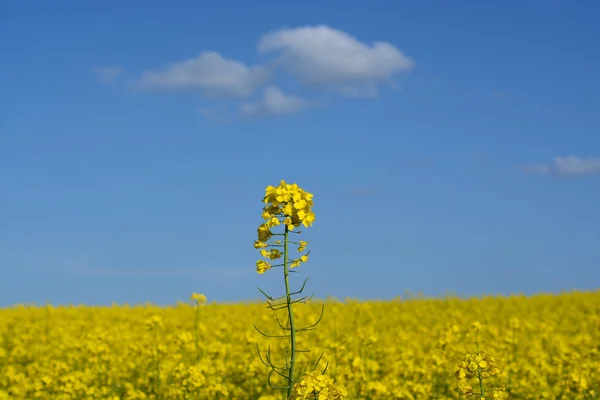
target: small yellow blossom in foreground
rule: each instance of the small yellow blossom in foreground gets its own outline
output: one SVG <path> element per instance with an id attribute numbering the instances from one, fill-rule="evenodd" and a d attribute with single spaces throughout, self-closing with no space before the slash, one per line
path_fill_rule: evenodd
<path id="1" fill-rule="evenodd" d="M 483 378 L 496 375 L 500 372 L 495 359 L 485 352 L 480 352 L 476 354 L 467 354 L 464 360 L 458 364 L 458 369 L 455 374 L 458 379 L 471 379 L 480 376 Z"/>
<path id="2" fill-rule="evenodd" d="M 191 296 L 190 299 L 198 304 L 202 304 L 206 303 L 207 299 L 207 297 L 203 294 L 194 292 Z"/>
<path id="3" fill-rule="evenodd" d="M 306 373 L 298 383 L 294 386 L 294 390 L 290 400 L 338 400 L 347 399 L 347 392 L 345 388 L 341 387 L 337 387 L 334 383 L 333 379 L 316 371 L 312 371 Z"/>

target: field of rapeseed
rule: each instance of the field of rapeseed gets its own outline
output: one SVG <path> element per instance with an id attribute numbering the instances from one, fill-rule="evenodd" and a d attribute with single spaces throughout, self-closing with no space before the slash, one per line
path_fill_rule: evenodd
<path id="1" fill-rule="evenodd" d="M 600 292 L 470 299 L 416 299 L 388 301 L 314 301 L 303 295 L 306 280 L 298 290 L 291 289 L 291 272 L 308 261 L 307 241 L 293 240 L 300 226 L 311 227 L 314 219 L 312 194 L 282 181 L 278 187 L 266 187 L 262 219 L 254 245 L 263 258 L 255 263 L 258 274 L 281 270 L 286 294 L 274 298 L 261 290 L 267 303 L 207 304 L 205 295 L 193 293 L 190 303 L 180 303 L 175 307 L 138 306 L 90 307 L 21 306 L 0 310 L 0 399 L 39 400 L 234 399 L 244 400 L 445 399 L 594 399 L 600 387 Z"/>
<path id="2" fill-rule="evenodd" d="M 384 302 L 326 301 L 325 315 L 317 330 L 298 336 L 299 348 L 312 348 L 311 354 L 300 353 L 300 363 L 324 353 L 322 362 L 330 362 L 326 375 L 347 390 L 349 399 L 462 399 L 456 374 L 466 354 L 483 350 L 495 358 L 499 373 L 482 381 L 491 399 L 495 388 L 504 388 L 505 399 L 570 399 L 591 398 L 599 391 L 600 339 L 600 292 L 498 298 L 388 301 Z M 196 303 L 164 308 L 151 306 L 79 307 L 41 307 L 19 306 L 0 311 L 0 399 L 282 399 L 284 394 L 265 385 L 265 368 L 257 356 L 255 343 L 272 344 L 273 358 L 284 357 L 285 338 L 280 343 L 264 338 L 251 327 L 255 322 L 270 327 L 272 314 L 263 303 L 228 305 L 201 303 L 202 298 Z M 320 315 L 320 304 L 316 301 L 297 308 L 297 320 L 308 323 Z M 480 387 L 475 378 L 470 383 L 476 392 Z"/>

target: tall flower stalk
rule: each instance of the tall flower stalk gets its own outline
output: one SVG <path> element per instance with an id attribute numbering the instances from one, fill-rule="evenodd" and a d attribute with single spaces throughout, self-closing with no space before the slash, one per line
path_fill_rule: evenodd
<path id="1" fill-rule="evenodd" d="M 195 361 L 198 363 L 201 357 L 200 346 L 200 307 L 206 303 L 207 299 L 205 295 L 201 293 L 194 292 L 190 298 L 194 303 L 195 314 L 194 327 L 195 356 Z"/>
<path id="2" fill-rule="evenodd" d="M 268 308 L 276 312 L 285 309 L 287 313 L 287 323 L 283 324 L 275 312 L 277 324 L 286 334 L 280 335 L 267 334 L 255 327 L 257 331 L 267 338 L 287 338 L 289 342 L 289 349 L 287 353 L 285 365 L 281 366 L 275 365 L 272 360 L 270 349 L 262 356 L 257 344 L 258 355 L 265 366 L 270 369 L 267 381 L 269 386 L 274 388 L 285 389 L 287 394 L 286 399 L 296 398 L 299 392 L 308 390 L 301 385 L 294 387 L 297 382 L 297 353 L 309 351 L 298 349 L 296 339 L 298 333 L 314 329 L 323 317 L 324 306 L 322 307 L 320 316 L 314 324 L 298 328 L 294 319 L 293 308 L 294 304 L 307 302 L 311 297 L 302 295 L 306 284 L 307 278 L 298 291 L 291 291 L 290 276 L 295 268 L 308 261 L 310 251 L 306 252 L 307 241 L 290 241 L 291 234 L 302 234 L 295 228 L 312 226 L 315 219 L 315 215 L 312 210 L 313 204 L 313 194 L 303 190 L 296 184 L 289 184 L 282 180 L 278 187 L 268 186 L 265 191 L 263 212 L 261 217 L 266 221 L 258 227 L 258 238 L 254 243 L 254 247 L 259 250 L 264 259 L 256 261 L 256 270 L 260 275 L 272 269 L 282 267 L 285 286 L 285 295 L 278 297 L 272 297 L 259 288 L 258 289 L 267 298 Z M 274 386 L 271 381 L 273 374 L 280 376 L 288 383 L 284 386 Z M 303 253 L 297 258 L 291 258 L 290 245 L 297 245 L 297 253 Z M 275 233 L 271 230 L 283 226 L 283 233 Z M 282 260 L 277 264 L 270 264 L 274 260 Z M 321 356 L 312 369 L 316 369 Z M 331 388 L 332 392 L 337 389 Z"/>

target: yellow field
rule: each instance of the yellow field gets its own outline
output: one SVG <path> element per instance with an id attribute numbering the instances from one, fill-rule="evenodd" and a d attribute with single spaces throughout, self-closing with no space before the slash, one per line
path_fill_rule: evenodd
<path id="1" fill-rule="evenodd" d="M 330 362 L 326 374 L 348 390 L 348 399 L 461 399 L 455 375 L 457 364 L 469 353 L 484 350 L 495 358 L 502 373 L 483 381 L 486 398 L 492 398 L 494 388 L 505 387 L 505 399 L 591 399 L 600 388 L 600 292 L 577 293 L 502 298 L 389 301 L 385 302 L 327 301 L 323 320 L 315 331 L 299 334 L 299 347 L 312 349 L 312 353 L 300 355 L 300 360 L 316 360 L 321 352 L 325 353 L 321 365 Z M 286 339 L 266 339 L 254 330 L 253 323 L 269 333 L 280 334 L 271 311 L 267 310 L 264 303 L 227 305 L 213 304 L 197 307 L 182 303 L 175 307 L 18 307 L 0 310 L 0 399 L 271 399 L 283 399 L 283 392 L 269 389 L 266 384 L 267 369 L 257 357 L 255 344 L 259 343 L 264 351 L 271 342 L 273 355 L 283 359 Z M 301 324 L 307 324 L 319 316 L 320 306 L 316 302 L 294 306 Z M 473 388 L 479 390 L 479 383 L 474 379 Z"/>

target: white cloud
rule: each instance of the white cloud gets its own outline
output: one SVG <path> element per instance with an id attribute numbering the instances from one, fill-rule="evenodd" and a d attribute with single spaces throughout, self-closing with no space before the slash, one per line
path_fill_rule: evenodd
<path id="1" fill-rule="evenodd" d="M 323 25 L 320 26 L 309 26 L 292 29 L 284 29 L 266 34 L 259 41 L 258 48 L 261 53 L 280 51 L 279 64 L 306 85 L 330 87 L 338 89 L 343 93 L 350 93 L 355 95 L 358 90 L 372 96 L 378 83 L 389 81 L 392 76 L 397 73 L 415 68 L 415 61 L 388 42 L 377 42 L 370 46 L 343 32 Z"/>
<path id="2" fill-rule="evenodd" d="M 564 157 L 555 157 L 551 164 L 541 164 L 525 166 L 523 170 L 528 173 L 543 174 L 552 174 L 564 176 L 574 176 L 581 175 L 600 174 L 600 158 L 582 158 L 574 156 L 568 156 Z"/>
<path id="3" fill-rule="evenodd" d="M 566 175 L 578 175 L 600 173 L 600 158 L 586 158 L 584 159 L 572 156 L 567 157 L 556 157 L 554 161 L 554 168 L 558 173 Z"/>
<path id="4" fill-rule="evenodd" d="M 243 104 L 240 110 L 242 116 L 247 117 L 251 117 L 271 115 L 278 115 L 293 114 L 298 112 L 307 106 L 308 102 L 298 97 L 284 94 L 280 89 L 274 86 L 270 86 L 264 91 L 262 99 L 256 102 Z"/>
<path id="5" fill-rule="evenodd" d="M 102 83 L 109 83 L 115 80 L 119 76 L 125 72 L 124 68 L 117 66 L 104 66 L 106 67 L 95 68 L 94 72 L 98 81 Z"/>
<path id="6" fill-rule="evenodd" d="M 255 102 L 247 100 L 258 91 L 267 86 L 271 79 L 293 76 L 301 84 L 319 89 L 331 90 L 346 96 L 377 97 L 379 85 L 395 86 L 394 76 L 398 73 L 415 68 L 415 61 L 388 42 L 363 43 L 346 33 L 324 25 L 277 30 L 263 35 L 258 42 L 258 52 L 269 57 L 262 64 L 253 66 L 239 61 L 225 58 L 216 51 L 203 51 L 198 57 L 175 62 L 160 69 L 146 70 L 134 82 L 131 87 L 148 91 L 181 92 L 197 91 L 206 97 L 245 101 L 246 103 L 228 103 L 232 106 L 239 107 L 239 116 L 246 117 L 292 114 L 296 113 L 310 105 L 307 101 L 299 97 L 284 93 L 276 86 L 266 87 L 261 99 Z M 215 113 L 214 104 L 198 111 L 207 118 L 223 120 L 224 113 Z M 107 81 L 114 79 L 107 70 L 104 76 Z M 277 69 L 281 74 L 272 74 Z"/>
<path id="7" fill-rule="evenodd" d="M 226 97 L 243 98 L 249 96 L 260 86 L 265 82 L 270 72 L 264 67 L 249 67 L 240 62 L 223 58 L 218 52 L 207 51 L 200 54 L 197 58 L 183 61 L 172 64 L 163 71 L 146 71 L 139 80 L 137 86 L 141 88 L 151 90 L 182 91 L 201 90 L 205 95 L 213 97 Z"/>

